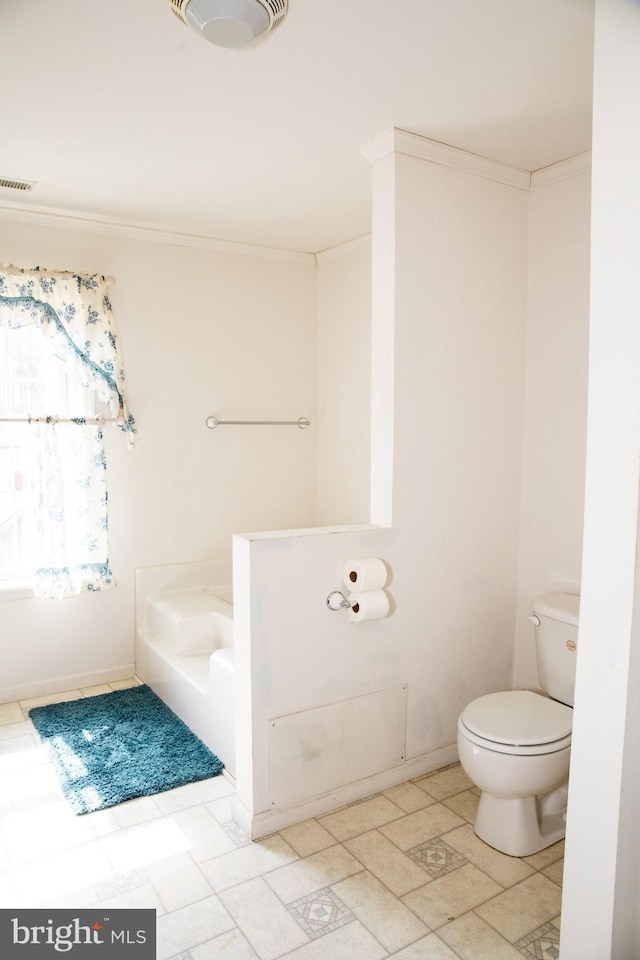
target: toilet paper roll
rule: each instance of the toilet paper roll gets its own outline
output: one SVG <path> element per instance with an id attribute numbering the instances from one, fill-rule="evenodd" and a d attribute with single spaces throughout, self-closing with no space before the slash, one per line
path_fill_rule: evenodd
<path id="1" fill-rule="evenodd" d="M 353 622 L 361 622 L 371 620 L 384 618 L 388 615 L 389 609 L 389 598 L 387 594 L 383 589 L 357 593 L 350 593 L 348 599 L 352 605 L 349 610 L 349 619 Z"/>
<path id="2" fill-rule="evenodd" d="M 344 569 L 344 583 L 351 592 L 371 591 L 383 588 L 387 581 L 387 566 L 380 558 L 367 558 L 346 562 Z"/>

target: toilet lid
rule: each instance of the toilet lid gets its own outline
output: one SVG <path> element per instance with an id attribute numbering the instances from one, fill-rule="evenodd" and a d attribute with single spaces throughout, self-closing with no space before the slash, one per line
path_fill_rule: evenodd
<path id="1" fill-rule="evenodd" d="M 570 707 L 529 691 L 506 691 L 480 697 L 468 705 L 462 713 L 461 720 L 466 728 L 483 739 L 502 744 L 517 746 L 530 746 L 553 743 L 571 735 L 573 711 Z"/>

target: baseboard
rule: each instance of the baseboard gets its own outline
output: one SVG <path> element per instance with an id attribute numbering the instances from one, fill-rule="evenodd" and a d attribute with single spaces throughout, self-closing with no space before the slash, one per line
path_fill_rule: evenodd
<path id="1" fill-rule="evenodd" d="M 232 805 L 233 818 L 246 835 L 254 840 L 259 839 L 300 822 L 328 813 L 337 808 L 360 800 L 396 785 L 419 777 L 447 766 L 458 761 L 456 744 L 452 743 L 424 755 L 410 759 L 398 766 L 360 781 L 344 786 L 322 795 L 313 797 L 285 808 L 252 814 L 236 797 Z"/>
<path id="2" fill-rule="evenodd" d="M 122 680 L 126 680 L 135 676 L 135 664 L 131 663 L 117 667 L 85 673 L 52 678 L 0 689 L 0 703 L 5 703 L 33 698 Z"/>

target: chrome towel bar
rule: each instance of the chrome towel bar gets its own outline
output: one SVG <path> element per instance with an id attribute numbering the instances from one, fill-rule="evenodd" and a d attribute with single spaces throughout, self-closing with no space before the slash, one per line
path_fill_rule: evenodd
<path id="1" fill-rule="evenodd" d="M 301 417 L 297 420 L 220 420 L 213 416 L 208 416 L 204 422 L 209 429 L 213 429 L 220 425 L 292 425 L 297 426 L 301 429 L 304 429 L 310 425 L 310 421 L 306 417 Z"/>

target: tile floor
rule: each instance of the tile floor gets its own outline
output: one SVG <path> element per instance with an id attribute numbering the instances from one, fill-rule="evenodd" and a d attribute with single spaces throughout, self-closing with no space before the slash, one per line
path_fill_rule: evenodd
<path id="1" fill-rule="evenodd" d="M 248 840 L 230 818 L 233 783 L 222 776 L 84 816 L 74 816 L 65 805 L 26 711 L 37 704 L 99 693 L 131 684 L 125 682 L 17 703 L 0 704 L 0 907 L 155 908 L 157 913 L 158 960 L 378 960 L 557 960 L 563 859 L 563 842 L 526 859 L 507 858 L 476 839 L 471 824 L 479 797 L 457 764 L 276 833 L 255 843 Z"/>

